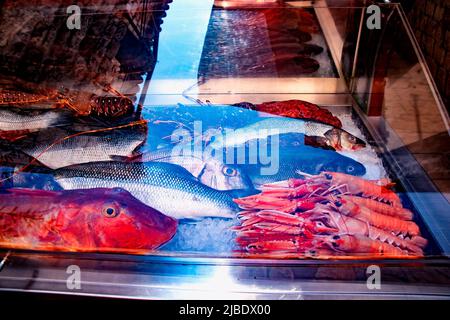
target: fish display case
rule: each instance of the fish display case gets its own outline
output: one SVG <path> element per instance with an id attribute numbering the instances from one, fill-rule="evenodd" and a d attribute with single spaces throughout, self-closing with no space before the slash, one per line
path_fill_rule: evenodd
<path id="1" fill-rule="evenodd" d="M 69 3 L 44 0 L 31 3 L 24 1 L 3 1 L 0 10 L 0 290 L 148 299 L 236 299 L 393 298 L 450 298 L 450 204 L 442 180 L 450 168 L 438 160 L 449 156 L 449 118 L 401 5 L 374 1 L 297 1 L 203 0 L 83 1 L 69 11 Z M 369 282 L 373 272 L 379 272 L 380 287 Z"/>

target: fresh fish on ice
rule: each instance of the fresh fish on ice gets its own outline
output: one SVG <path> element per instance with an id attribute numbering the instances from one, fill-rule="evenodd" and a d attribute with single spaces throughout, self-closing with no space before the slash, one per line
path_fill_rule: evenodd
<path id="1" fill-rule="evenodd" d="M 188 171 L 202 183 L 214 189 L 221 190 L 244 189 L 252 188 L 251 182 L 247 175 L 237 167 L 232 165 L 228 165 L 216 158 L 211 156 L 207 157 L 202 154 L 198 154 L 194 152 L 174 152 L 174 148 L 165 148 L 150 152 L 146 152 L 129 160 L 136 162 L 150 162 L 148 161 L 170 163 L 184 167 Z"/>
<path id="2" fill-rule="evenodd" d="M 28 130 L 30 131 L 43 129 L 51 127 L 60 126 L 70 124 L 70 113 L 66 111 L 60 110 L 33 111 L 29 110 L 25 111 L 12 109 L 0 108 L 0 131 L 9 131 Z"/>
<path id="3" fill-rule="evenodd" d="M 275 135 L 291 133 L 302 133 L 310 137 L 317 137 L 324 139 L 324 143 L 336 150 L 358 150 L 365 147 L 366 143 L 359 138 L 341 129 L 328 125 L 317 122 L 299 119 L 275 117 L 261 120 L 257 122 L 235 130 L 224 130 L 223 135 L 217 135 L 210 145 L 213 149 L 218 149 L 245 144 L 248 140 L 257 140 L 264 139 L 270 136 Z"/>
<path id="4" fill-rule="evenodd" d="M 280 148 L 279 153 L 267 158 L 269 161 L 264 160 L 264 165 L 260 160 L 260 155 L 251 155 L 252 152 L 261 152 L 261 150 L 248 147 L 245 148 L 245 152 L 240 153 L 227 148 L 226 152 L 232 152 L 238 167 L 250 177 L 255 188 L 259 188 L 262 184 L 285 180 L 297 176 L 299 171 L 313 174 L 317 174 L 323 171 L 327 171 L 340 172 L 357 176 L 363 176 L 366 172 L 365 166 L 357 161 L 348 157 L 342 155 L 335 151 L 312 147 L 303 145 L 304 146 L 288 147 Z M 272 167 L 271 171 L 261 169 Z M 259 159 L 256 163 L 250 159 Z"/>
<path id="5" fill-rule="evenodd" d="M 219 191 L 202 184 L 184 168 L 170 163 L 146 162 L 142 163 L 109 161 L 111 162 L 98 162 L 61 168 L 53 172 L 56 182 L 64 189 L 110 188 L 119 187 L 128 191 L 134 196 L 149 206 L 171 217 L 178 219 L 198 219 L 204 217 L 212 217 L 233 218 L 238 209 L 232 199 L 237 197 L 241 194 L 250 194 L 241 190 Z"/>
<path id="6" fill-rule="evenodd" d="M 101 189 L 58 191 L 51 191 L 27 189 L 10 189 L 5 192 L 0 193 L 0 248 L 58 251 L 104 252 L 148 254 L 172 238 L 177 230 L 177 221 L 144 204 L 136 199 L 128 192 L 122 189 Z"/>
<path id="7" fill-rule="evenodd" d="M 37 134 L 35 139 L 29 139 L 21 144 L 20 149 L 26 154 L 33 157 L 46 166 L 53 169 L 59 168 L 76 164 L 111 160 L 113 156 L 129 157 L 135 155 L 135 150 L 146 141 L 146 131 L 131 128 L 121 129 L 92 134 L 83 134 L 69 137 L 70 132 L 56 128 L 51 129 L 42 131 Z"/>

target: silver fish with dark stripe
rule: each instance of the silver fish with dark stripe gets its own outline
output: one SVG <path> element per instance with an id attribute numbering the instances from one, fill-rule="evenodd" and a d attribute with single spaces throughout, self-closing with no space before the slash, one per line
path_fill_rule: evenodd
<path id="1" fill-rule="evenodd" d="M 214 157 L 208 157 L 200 153 L 188 152 L 175 152 L 173 148 L 165 148 L 149 152 L 147 152 L 128 160 L 134 162 L 162 162 L 175 164 L 183 167 L 187 170 L 202 183 L 212 188 L 219 190 L 248 189 L 252 187 L 251 179 L 236 166 L 226 164 L 222 161 Z"/>
<path id="2" fill-rule="evenodd" d="M 215 149 L 220 149 L 229 147 L 242 145 L 251 140 L 258 140 L 265 139 L 271 136 L 276 135 L 292 133 L 296 133 L 303 134 L 309 137 L 317 137 L 323 140 L 324 144 L 336 150 L 358 150 L 365 147 L 366 143 L 361 139 L 342 129 L 318 122 L 308 120 L 277 117 L 264 119 L 244 127 L 226 132 L 222 135 L 218 135 L 210 145 Z"/>
<path id="3" fill-rule="evenodd" d="M 238 208 L 232 199 L 251 192 L 239 190 L 221 191 L 209 187 L 202 184 L 184 168 L 173 164 L 152 162 L 137 163 L 129 162 L 113 162 L 99 162 L 73 166 L 59 169 L 53 172 L 55 181 L 64 189 L 88 189 L 98 187 L 105 187 L 110 188 L 119 187 L 128 191 L 139 200 L 164 214 L 177 219 L 199 219 L 203 217 L 212 217 L 233 218 L 238 210 Z"/>

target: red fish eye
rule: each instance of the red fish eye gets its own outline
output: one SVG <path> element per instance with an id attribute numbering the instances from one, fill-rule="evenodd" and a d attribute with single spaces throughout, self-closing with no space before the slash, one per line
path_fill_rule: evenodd
<path id="1" fill-rule="evenodd" d="M 109 218 L 113 218 L 118 216 L 120 212 L 121 211 L 117 208 L 118 207 L 112 204 L 108 204 L 110 205 L 107 205 L 103 208 L 102 213 L 105 216 Z"/>

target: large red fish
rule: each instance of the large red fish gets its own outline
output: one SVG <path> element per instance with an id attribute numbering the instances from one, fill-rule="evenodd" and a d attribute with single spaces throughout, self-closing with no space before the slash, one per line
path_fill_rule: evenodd
<path id="1" fill-rule="evenodd" d="M 21 249 L 55 251 L 111 252 L 145 254 L 157 248 L 172 238 L 177 230 L 177 221 L 140 202 L 128 192 L 120 188 L 110 189 L 103 188 L 82 190 L 62 191 L 48 191 L 16 188 L 0 193 L 0 247 Z"/>

